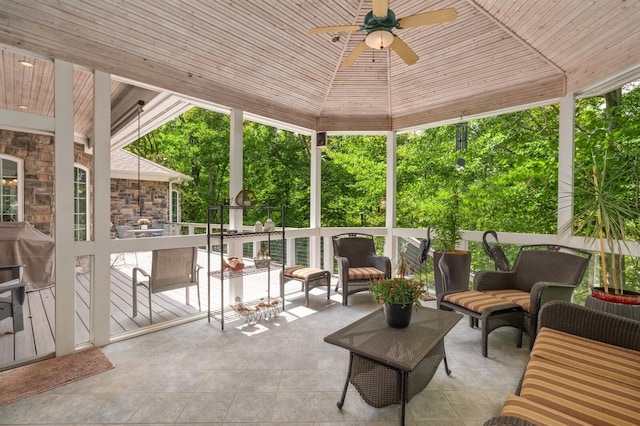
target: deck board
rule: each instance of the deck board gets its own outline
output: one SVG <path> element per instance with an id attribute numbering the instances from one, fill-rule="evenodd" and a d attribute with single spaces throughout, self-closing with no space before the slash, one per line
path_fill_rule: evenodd
<path id="1" fill-rule="evenodd" d="M 47 288 L 28 292 L 24 307 L 24 331 L 13 334 L 11 318 L 0 321 L 0 370 L 5 369 L 14 362 L 47 355 L 55 352 L 55 287 Z M 150 252 L 139 252 L 137 256 L 128 256 L 125 261 L 137 263 L 114 262 L 110 275 L 110 332 L 112 336 L 135 330 L 149 325 L 148 310 L 148 291 L 146 286 L 138 286 L 138 315 L 132 318 L 132 269 L 137 266 L 149 271 L 151 260 Z M 185 304 L 185 289 L 174 290 L 152 295 L 153 320 L 154 324 L 198 313 L 198 300 L 196 288 L 190 287 L 189 304 Z M 76 343 L 84 343 L 90 341 L 90 323 L 91 319 L 90 304 L 90 273 L 76 275 L 76 321 L 75 325 Z M 246 301 L 267 297 L 267 272 L 243 277 L 243 294 Z M 220 309 L 220 279 L 211 277 L 211 310 Z M 205 267 L 199 273 L 202 312 L 207 310 L 207 271 Z M 271 297 L 279 296 L 278 284 L 279 270 L 271 270 Z M 229 280 L 225 278 L 225 304 L 227 308 L 232 302 L 229 298 Z M 199 264 L 206 265 L 206 252 L 200 252 Z M 294 293 L 300 291 L 296 286 L 290 286 L 286 289 L 288 294 L 296 287 Z M 217 255 L 213 255 L 212 264 L 217 265 L 220 261 Z"/>

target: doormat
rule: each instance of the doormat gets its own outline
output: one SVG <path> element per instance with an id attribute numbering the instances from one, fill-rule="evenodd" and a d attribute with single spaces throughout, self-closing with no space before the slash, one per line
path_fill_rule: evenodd
<path id="1" fill-rule="evenodd" d="M 98 347 L 85 350 L 62 356 L 49 359 L 2 372 L 0 372 L 0 406 L 40 393 L 111 369 L 115 367 Z"/>

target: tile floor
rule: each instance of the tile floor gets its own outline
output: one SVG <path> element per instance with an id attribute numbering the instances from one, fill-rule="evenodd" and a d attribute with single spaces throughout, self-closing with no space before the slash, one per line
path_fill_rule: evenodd
<path id="1" fill-rule="evenodd" d="M 342 411 L 336 407 L 346 377 L 348 354 L 345 350 L 325 343 L 323 337 L 378 308 L 370 294 L 363 293 L 350 297 L 350 305 L 344 308 L 337 293 L 328 302 L 320 289 L 315 289 L 309 307 L 304 307 L 304 296 L 298 293 L 288 300 L 287 310 L 277 318 L 249 326 L 239 321 L 227 324 L 223 332 L 218 322 L 202 320 L 109 345 L 102 349 L 117 367 L 109 371 L 0 408 L 0 424 L 52 424 L 100 425 L 129 424 L 162 425 L 166 424 L 197 425 L 207 424 L 256 426 L 265 425 L 380 425 L 399 425 L 399 405 L 377 409 L 367 406 L 351 385 Z M 490 336 L 488 358 L 483 358 L 480 349 L 480 330 L 469 329 L 467 319 L 463 318 L 444 340 L 452 375 L 447 376 L 442 365 L 427 388 L 411 400 L 407 407 L 407 425 L 482 425 L 485 420 L 498 414 L 505 397 L 515 390 L 529 355 L 526 338 L 524 348 L 515 348 L 515 330 L 510 328 L 497 329 Z M 436 302 L 425 302 L 426 306 L 434 307 Z"/>

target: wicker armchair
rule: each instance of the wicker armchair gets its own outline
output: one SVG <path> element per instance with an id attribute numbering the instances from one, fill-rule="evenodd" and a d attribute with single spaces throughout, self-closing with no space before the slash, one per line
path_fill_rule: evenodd
<path id="1" fill-rule="evenodd" d="M 551 300 L 570 301 L 575 287 L 579 284 L 587 268 L 591 254 L 585 251 L 557 245 L 528 245 L 522 246 L 510 271 L 479 271 L 474 278 L 474 289 L 468 292 L 452 291 L 444 292 L 438 299 L 438 307 L 442 309 L 455 310 L 470 316 L 471 326 L 477 326 L 479 320 L 483 321 L 483 353 L 486 357 L 486 343 L 488 333 L 494 329 L 503 326 L 512 326 L 523 330 L 529 336 L 531 348 L 536 336 L 538 314 L 542 305 Z M 492 317 L 497 320 L 491 322 Z"/>
<path id="2" fill-rule="evenodd" d="M 347 305 L 349 296 L 357 292 L 369 290 L 369 282 L 376 279 L 391 278 L 391 263 L 388 257 L 376 255 L 373 236 L 368 234 L 346 233 L 333 236 L 332 238 L 335 258 L 338 265 L 338 279 L 336 291 L 342 291 L 343 305 Z"/>

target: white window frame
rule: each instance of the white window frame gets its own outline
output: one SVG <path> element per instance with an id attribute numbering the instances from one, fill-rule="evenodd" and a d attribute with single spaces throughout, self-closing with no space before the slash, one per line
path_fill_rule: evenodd
<path id="1" fill-rule="evenodd" d="M 169 215 L 169 222 L 176 222 L 180 222 L 181 218 L 180 217 L 180 192 L 171 185 L 170 190 L 170 206 L 171 204 Z M 174 210 L 175 212 L 175 218 L 176 220 L 174 221 Z M 175 201 L 174 198 L 174 193 L 175 195 Z"/>
<path id="2" fill-rule="evenodd" d="M 76 220 L 76 215 L 78 214 L 76 210 L 76 178 L 76 173 L 75 169 L 79 169 L 84 171 L 86 176 L 85 184 L 86 194 L 85 204 L 86 224 L 86 239 L 76 241 L 87 241 L 90 239 L 91 231 L 91 226 L 90 203 L 90 171 L 87 167 L 75 162 L 74 167 L 73 191 L 74 207 L 74 241 L 78 230 Z"/>
<path id="3" fill-rule="evenodd" d="M 10 155 L 4 154 L 0 154 L 0 159 L 5 160 L 11 161 L 17 164 L 17 177 L 18 181 L 17 190 L 17 198 L 18 202 L 17 219 L 18 222 L 24 222 L 24 159 Z"/>

